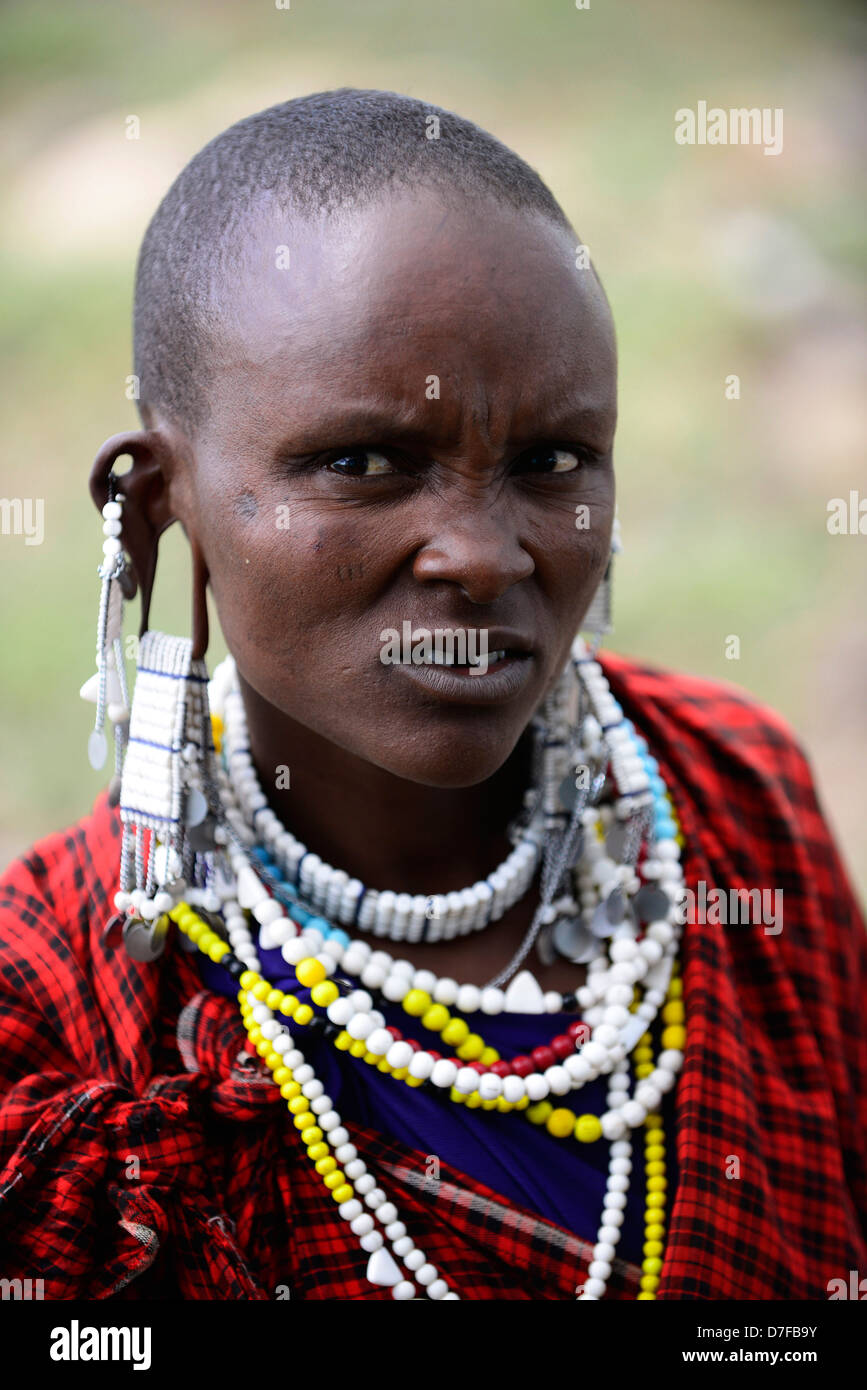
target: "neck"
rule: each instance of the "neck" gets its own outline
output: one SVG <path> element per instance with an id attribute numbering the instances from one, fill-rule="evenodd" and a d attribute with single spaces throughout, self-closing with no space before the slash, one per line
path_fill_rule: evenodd
<path id="1" fill-rule="evenodd" d="M 414 893 L 444 892 L 461 889 L 490 873 L 512 850 L 506 828 L 519 811 L 530 776 L 531 735 L 528 729 L 500 769 L 485 782 L 466 788 L 438 788 L 407 781 L 351 753 L 274 709 L 242 681 L 241 686 L 248 723 L 251 753 L 263 791 L 276 815 L 312 852 L 370 886 Z M 287 765 L 286 749 L 291 749 L 290 787 L 277 787 L 275 769 Z"/>

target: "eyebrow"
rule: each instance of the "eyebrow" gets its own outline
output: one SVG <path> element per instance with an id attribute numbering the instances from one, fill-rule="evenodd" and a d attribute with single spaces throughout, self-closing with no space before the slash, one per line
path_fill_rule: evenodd
<path id="1" fill-rule="evenodd" d="M 399 408 L 393 411 L 358 405 L 324 414 L 308 425 L 303 425 L 280 445 L 277 451 L 279 457 L 303 456 L 321 450 L 368 442 L 387 443 L 428 444 L 438 422 L 433 414 L 425 421 L 416 410 L 402 414 Z M 524 429 L 509 437 L 508 447 L 517 447 L 541 440 L 573 437 L 578 433 L 606 433 L 616 421 L 616 409 L 613 405 L 584 403 L 573 400 L 562 405 L 531 428 Z"/>

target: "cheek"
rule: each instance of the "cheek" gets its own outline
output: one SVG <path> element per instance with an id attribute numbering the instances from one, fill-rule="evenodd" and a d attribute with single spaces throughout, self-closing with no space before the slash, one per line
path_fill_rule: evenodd
<path id="1" fill-rule="evenodd" d="M 539 532 L 534 541 L 534 555 L 537 579 L 547 598 L 551 617 L 550 640 L 550 681 L 554 682 L 569 656 L 571 646 L 603 577 L 610 555 L 610 542 L 614 511 L 613 485 L 609 478 L 591 486 L 582 494 L 582 500 L 569 503 L 555 520 L 550 516 L 541 520 Z"/>
<path id="2" fill-rule="evenodd" d="M 565 504 L 553 518 L 551 514 L 540 517 L 529 540 L 540 578 L 558 609 L 581 616 L 603 575 L 609 557 L 614 508 L 613 486 L 608 479 L 589 484 L 578 500 Z"/>
<path id="3" fill-rule="evenodd" d="M 226 508 L 227 516 L 216 516 L 203 540 L 213 595 L 226 640 L 235 655 L 259 653 L 277 660 L 303 652 L 305 669 L 316 665 L 317 653 L 341 643 L 349 634 L 355 614 L 369 606 L 376 553 L 356 519 L 324 515 L 320 506 L 293 500 L 291 504 L 261 499 L 245 504 L 256 515 L 239 516 L 235 507 Z"/>
<path id="4" fill-rule="evenodd" d="M 614 514 L 613 497 L 606 500 L 605 505 L 597 504 L 588 522 L 586 512 L 582 506 L 577 509 L 574 521 L 575 537 L 574 545 L 577 565 L 582 575 L 582 588 L 594 591 L 604 574 L 611 552 L 611 536 Z"/>
<path id="5" fill-rule="evenodd" d="M 395 562 L 416 526 L 408 513 L 376 514 L 363 508 L 330 507 L 320 498 L 305 497 L 279 485 L 222 471 L 220 485 L 209 487 L 197 498 L 196 513 L 207 525 L 198 532 L 210 573 L 211 588 L 226 642 L 253 685 L 278 683 L 287 693 L 330 684 L 363 633 L 379 632 L 376 611 L 389 606 L 388 597 L 395 580 Z M 613 479 L 608 473 L 588 477 L 586 487 L 554 508 L 523 502 L 523 516 L 514 518 L 536 565 L 536 580 L 549 610 L 548 639 L 564 661 L 572 639 L 602 577 L 608 557 L 613 509 Z"/>

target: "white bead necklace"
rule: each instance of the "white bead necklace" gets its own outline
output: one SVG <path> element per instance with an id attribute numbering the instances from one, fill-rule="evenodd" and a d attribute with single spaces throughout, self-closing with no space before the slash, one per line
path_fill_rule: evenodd
<path id="1" fill-rule="evenodd" d="M 231 778 L 240 804 L 291 883 L 297 884 L 299 895 L 329 919 L 383 937 L 410 943 L 454 938 L 482 929 L 503 916 L 527 891 L 539 867 L 544 831 L 542 799 L 528 826 L 517 835 L 517 844 L 505 861 L 486 878 L 465 889 L 444 894 L 413 894 L 366 888 L 359 879 L 324 862 L 283 826 L 269 806 L 259 783 L 251 756 L 245 712 L 233 660 L 229 658 L 215 671 L 211 686 L 211 706 L 224 720 Z M 553 780 L 562 761 L 551 748 L 543 750 L 544 776 Z"/>
<path id="2" fill-rule="evenodd" d="M 248 994 L 254 1019 L 298 1082 L 348 1179 L 382 1226 L 394 1254 L 384 1249 L 384 1240 L 357 1196 L 337 1208 L 368 1256 L 367 1277 L 372 1284 L 390 1286 L 395 1300 L 416 1298 L 416 1284 L 401 1277 L 398 1260 L 414 1275 L 429 1298 L 454 1300 L 459 1296 L 411 1240 L 395 1206 L 370 1175 L 336 1109 L 294 1039 L 269 1008 Z M 631 1169 L 632 1145 L 622 1135 L 642 1122 L 661 1103 L 662 1095 L 673 1087 L 683 1056 L 677 1049 L 660 1053 L 654 1073 L 637 1087 L 634 1100 L 628 1100 L 629 1068 L 624 1056 L 612 1062 L 608 1098 L 609 1110 L 602 1118 L 603 1134 L 613 1140 L 603 1208 L 587 1278 L 578 1292 L 579 1301 L 599 1300 L 605 1294 L 624 1220 Z M 443 1058 L 428 1073 L 408 1044 L 393 1042 L 382 1015 L 369 1008 L 370 998 L 358 990 L 347 999 L 334 1002 L 349 1004 L 353 1021 L 363 1013 L 371 1028 L 355 1031 L 365 1038 L 368 1050 L 376 1051 L 377 1030 L 388 1040 L 387 1060 L 394 1067 L 409 1066 L 410 1075 L 461 1086 L 462 1074 Z M 259 963 L 240 904 L 229 898 L 222 907 L 232 950 L 245 946 L 251 969 L 258 969 Z M 522 1078 L 483 1076 L 482 1099 L 493 1099 L 500 1094 L 513 1101 L 520 1099 L 514 1084 Z M 538 1081 L 548 1081 L 556 1070 L 567 1073 L 570 1057 L 562 1069 L 549 1068 L 543 1077 L 526 1077 L 530 1099 L 542 1099 L 549 1093 Z M 557 1084 L 557 1095 L 572 1088 Z M 620 1114 L 620 1124 L 612 1126 L 612 1117 Z M 645 992 L 644 1008 L 649 1002 L 649 990 Z M 316 942 L 305 944 L 304 955 Z M 584 1044 L 584 1060 L 591 1044 Z M 643 1018 L 639 1030 L 644 1031 L 647 1025 Z"/>
<path id="3" fill-rule="evenodd" d="M 658 879 L 672 906 L 666 916 L 648 926 L 641 942 L 625 926 L 613 931 L 607 956 L 604 950 L 590 962 L 586 985 L 575 994 L 593 1028 L 591 1038 L 563 1063 L 523 1077 L 482 1074 L 393 1039 L 366 989 L 357 989 L 328 1007 L 328 1018 L 396 1068 L 407 1066 L 410 1074 L 445 1090 L 453 1086 L 466 1095 L 477 1089 L 482 1099 L 535 1100 L 576 1090 L 608 1071 L 608 1109 L 601 1119 L 603 1135 L 612 1141 L 606 1196 L 588 1275 L 578 1297 L 584 1301 L 604 1296 L 625 1209 L 632 1148 L 625 1135 L 644 1121 L 674 1085 L 684 1057 L 677 1048 L 662 1052 L 651 1075 L 636 1086 L 634 1097 L 628 1094 L 628 1053 L 656 1016 L 664 999 L 678 938 L 677 905 L 682 878 L 676 841 L 659 840 L 644 867 L 644 878 Z M 243 811 L 240 790 L 224 772 L 220 777 L 221 797 L 237 841 L 226 846 L 239 898 L 231 898 L 231 878 L 202 893 L 221 898 L 231 949 L 254 970 L 259 960 L 243 910 L 246 906 L 260 925 L 260 940 L 277 947 L 290 965 L 312 954 L 333 974 L 339 967 L 396 1004 L 413 988 L 429 990 L 433 998 L 467 1012 L 499 1013 L 506 1005 L 506 993 L 439 979 L 356 939 L 346 947 L 315 930 L 299 930 L 253 870 L 244 852 L 257 838 Z M 254 1018 L 292 1069 L 350 1180 L 383 1224 L 395 1257 L 385 1251 L 382 1237 L 356 1197 L 339 1209 L 369 1256 L 368 1276 L 373 1283 L 390 1285 L 397 1300 L 417 1296 L 413 1280 L 401 1278 L 395 1260 L 402 1260 L 431 1298 L 458 1298 L 407 1238 L 404 1225 L 360 1160 L 338 1115 L 293 1038 L 262 1003 L 254 1003 Z M 609 737 L 618 728 L 617 707 L 606 701 L 607 685 L 599 667 L 586 673 L 599 733 L 585 721 L 585 737 L 602 737 L 614 773 L 622 810 L 630 810 L 630 800 L 644 793 L 646 777 L 622 739 Z M 578 869 L 579 891 L 585 915 L 626 879 L 600 850 Z M 644 997 L 633 1015 L 627 1010 L 634 983 L 644 981 Z M 265 808 L 251 804 L 257 793 L 248 776 L 241 780 L 253 818 Z M 596 824 L 596 812 L 587 812 L 587 829 Z"/>
<path id="4" fill-rule="evenodd" d="M 633 925 L 614 929 L 607 953 L 603 950 L 591 961 L 586 985 L 576 996 L 592 1029 L 590 1040 L 564 1062 L 521 1078 L 508 1078 L 510 1096 L 536 1101 L 582 1088 L 625 1058 L 656 1017 L 664 1000 L 679 937 L 677 908 L 683 883 L 676 840 L 656 842 L 654 867 L 671 867 L 666 881 L 667 916 L 649 924 L 641 942 Z M 394 1066 L 411 1065 L 411 1074 L 440 1087 L 493 1099 L 504 1093 L 503 1079 L 435 1056 L 423 1049 L 401 1062 L 407 1044 L 395 1043 L 366 990 L 357 990 L 328 1006 L 328 1018 Z M 367 943 L 352 940 L 347 948 L 316 930 L 298 930 L 279 903 L 271 897 L 236 846 L 229 850 L 239 883 L 239 896 L 258 919 L 269 943 L 280 946 L 284 958 L 291 966 L 312 954 L 333 974 L 341 967 L 348 975 L 363 975 L 374 957 Z M 592 739 L 601 738 L 614 768 L 617 788 L 628 809 L 648 795 L 646 775 L 617 734 L 624 720 L 599 665 L 589 661 L 580 639 L 573 653 L 582 680 L 589 692 L 596 723 L 588 732 Z M 455 987 L 453 1003 L 463 1012 L 476 1012 L 485 996 L 486 1012 L 501 1012 L 508 996 L 502 991 L 438 980 L 431 972 L 415 971 L 410 962 L 397 962 L 381 951 L 367 980 L 391 1002 L 402 1002 L 411 989 L 429 989 L 436 1002 L 448 1003 Z M 636 1096 L 610 1108 L 601 1119 L 604 1136 L 615 1141 L 642 1122 L 674 1083 L 683 1055 L 672 1049 L 662 1053 L 652 1074 L 636 1088 Z M 601 899 L 624 884 L 615 863 L 600 854 L 591 871 Z M 227 776 L 224 788 L 248 797 L 248 814 L 261 811 L 249 772 L 237 784 Z M 633 1015 L 628 1011 L 634 983 L 644 980 L 644 998 Z M 233 719 L 226 703 L 226 737 L 230 741 Z M 562 996 L 551 994 L 545 1007 L 562 1006 Z M 232 744 L 227 741 L 227 761 L 232 768 Z M 245 822 L 247 843 L 254 833 Z"/>
<path id="5" fill-rule="evenodd" d="M 368 1255 L 367 1278 L 372 1285 L 390 1287 L 395 1300 L 404 1301 L 419 1297 L 417 1285 L 433 1300 L 455 1300 L 459 1298 L 409 1235 L 396 1207 L 368 1170 L 331 1100 L 291 1033 L 275 1018 L 272 1010 L 247 994 L 254 1018 L 301 1088 L 334 1155 L 358 1195 L 339 1205 L 338 1212 L 358 1239 L 360 1247 Z M 239 903 L 230 899 L 223 904 L 230 938 L 241 935 L 237 923 L 245 921 Z M 396 1261 L 400 1261 L 415 1280 L 402 1276 Z M 258 958 L 253 949 L 251 969 L 258 969 Z"/>
<path id="6" fill-rule="evenodd" d="M 544 758 L 543 796 L 528 794 L 537 804 L 528 833 L 537 841 L 539 818 L 544 817 L 547 829 L 564 815 L 560 784 L 562 771 L 575 757 L 592 759 L 609 753 L 623 797 L 617 802 L 622 817 L 639 811 L 649 803 L 648 780 L 639 760 L 630 755 L 628 730 L 598 664 L 588 660 L 586 648 L 579 637 L 573 649 L 573 668 L 588 694 L 592 708 L 610 724 L 604 741 L 599 721 L 591 715 L 584 721 L 586 749 L 577 744 L 570 726 L 575 721 L 574 676 L 570 686 L 568 667 L 547 707 L 549 732 Z M 232 662 L 217 669 L 211 689 L 211 706 L 222 716 L 225 726 L 225 746 L 238 806 L 250 831 L 259 833 L 270 853 L 285 832 L 266 802 L 252 764 L 242 700 L 237 689 Z M 619 882 L 625 891 L 634 892 L 640 883 L 629 864 L 617 864 L 606 856 L 590 836 L 577 872 L 584 920 L 587 924 L 601 898 L 610 894 Z M 498 986 L 514 973 L 541 928 L 579 906 L 568 896 L 540 909 L 539 918 L 518 955 L 491 985 Z M 527 982 L 536 983 L 526 973 L 521 976 L 520 1000 L 510 1000 L 505 1006 L 521 1012 L 556 1011 L 563 1006 L 555 993 L 544 998 L 536 985 L 534 998 L 528 996 Z M 321 896 L 313 901 L 314 911 L 329 916 L 338 898 L 326 895 L 324 908 Z M 447 898 L 415 895 L 415 910 L 420 914 L 422 904 L 447 906 Z M 435 920 L 428 938 L 457 934 L 453 927 L 444 931 Z M 592 811 L 583 816 L 588 831 L 595 824 Z M 455 912 L 460 909 L 460 894 L 455 894 Z M 471 919 L 469 929 L 478 928 L 478 920 Z M 381 952 L 383 964 L 387 969 L 389 957 Z M 330 871 L 349 881 L 344 871 Z M 602 816 L 613 814 L 603 807 Z M 241 772 L 234 771 L 240 760 Z"/>
<path id="7" fill-rule="evenodd" d="M 624 934 L 612 938 L 609 958 L 590 970 L 582 998 L 586 1003 L 584 1018 L 592 1028 L 590 1040 L 562 1062 L 523 1077 L 498 1078 L 432 1055 L 424 1049 L 416 1051 L 387 1032 L 385 1016 L 373 1007 L 373 998 L 360 988 L 336 1000 L 326 1010 L 328 1018 L 396 1068 L 409 1066 L 411 1075 L 448 1091 L 453 1085 L 467 1096 L 478 1089 L 481 1099 L 494 1099 L 501 1095 L 514 1104 L 526 1096 L 533 1102 L 579 1090 L 623 1060 L 655 1019 L 665 999 L 677 938 L 668 922 L 651 925 L 641 943 Z M 337 942 L 325 942 L 320 931 L 299 930 L 257 880 L 261 897 L 251 910 L 261 926 L 285 937 L 280 952 L 290 966 L 312 955 L 324 965 L 330 976 L 346 966 L 347 951 Z M 661 1053 L 652 1074 L 638 1085 L 633 1100 L 625 1095 L 600 1118 L 604 1137 L 615 1140 L 642 1123 L 673 1085 L 683 1060 L 680 1050 L 669 1049 Z M 229 940 L 235 953 L 252 969 L 258 969 L 258 957 L 240 907 L 229 925 Z M 438 988 L 432 972 L 401 973 L 402 999 L 411 988 Z M 228 852 L 238 880 L 247 867 L 242 850 L 231 845 Z M 634 1013 L 628 1012 L 634 983 L 644 980 L 644 997 Z M 668 936 L 668 952 L 660 944 L 658 936 Z M 463 1004 L 477 1002 L 465 996 Z"/>
<path id="8" fill-rule="evenodd" d="M 394 1040 L 366 987 L 337 998 L 326 1010 L 329 1019 L 390 1064 L 442 1090 L 451 1089 L 486 1100 L 537 1101 L 578 1090 L 602 1074 L 609 1073 L 608 1110 L 599 1118 L 603 1135 L 612 1142 L 606 1195 L 592 1261 L 579 1297 L 590 1300 L 603 1297 L 625 1209 L 631 1158 L 628 1132 L 644 1122 L 674 1085 L 684 1057 L 677 1048 L 662 1051 L 651 1074 L 629 1096 L 628 1054 L 655 1018 L 665 997 L 679 935 L 678 906 L 683 881 L 676 840 L 662 836 L 641 869 L 644 880 L 656 880 L 670 909 L 648 924 L 640 941 L 635 921 L 614 925 L 607 945 L 589 961 L 586 984 L 576 994 L 592 1036 L 561 1063 L 523 1076 L 483 1073 Z M 220 702 L 218 680 L 212 707 L 226 714 L 228 771 L 217 763 L 217 779 L 224 824 L 216 827 L 217 850 L 208 887 L 187 889 L 186 898 L 223 915 L 232 951 L 257 972 L 259 959 L 245 912 L 249 910 L 264 936 L 291 965 L 313 954 L 332 976 L 340 967 L 391 1002 L 401 1002 L 411 988 L 428 990 L 433 998 L 470 1014 L 478 1009 L 493 1015 L 508 1007 L 508 993 L 493 983 L 484 989 L 440 979 L 342 933 L 349 944 L 310 927 L 300 931 L 248 858 L 260 831 L 275 849 L 287 834 L 267 807 L 246 747 L 233 747 L 243 713 L 239 694 L 234 702 L 223 673 L 224 699 Z M 400 1300 L 416 1297 L 418 1284 L 433 1299 L 458 1297 L 407 1235 L 396 1209 L 369 1174 L 329 1097 L 289 1031 L 264 1004 L 247 994 L 256 1022 L 290 1068 L 357 1195 L 338 1208 L 368 1256 L 368 1278 Z M 578 641 L 572 656 L 592 709 L 582 726 L 582 756 L 601 758 L 612 767 L 617 794 L 613 812 L 623 821 L 651 800 L 647 777 L 603 673 Z M 563 700 L 551 702 L 553 754 L 544 760 L 541 792 L 517 848 L 532 852 L 535 870 L 541 836 L 564 819 L 557 797 L 562 775 L 576 751 L 564 734 L 574 714 Z M 630 864 L 616 864 L 593 837 L 600 815 L 588 807 L 583 816 L 588 843 L 575 874 L 584 923 L 618 890 L 628 895 L 639 881 Z M 501 916 L 520 876 L 515 869 L 507 882 L 487 880 L 491 891 L 480 917 L 478 898 L 453 905 L 446 935 L 474 929 L 480 920 Z M 298 877 L 317 911 L 339 916 L 359 894 L 346 892 L 349 877 L 324 865 L 324 873 Z M 397 904 L 383 912 L 378 926 L 403 932 L 407 903 Z M 633 987 L 641 981 L 644 995 L 633 1014 L 629 1010 Z M 520 954 L 522 960 L 541 924 L 538 916 Z M 552 992 L 541 1003 L 552 1012 L 563 1000 Z M 410 898 L 409 921 L 420 906 Z M 417 1280 L 403 1278 L 398 1262 Z M 294 849 L 288 863 L 301 864 Z"/>

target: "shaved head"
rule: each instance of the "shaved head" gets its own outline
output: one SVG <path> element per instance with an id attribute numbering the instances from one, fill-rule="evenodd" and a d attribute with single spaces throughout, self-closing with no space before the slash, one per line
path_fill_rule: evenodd
<path id="1" fill-rule="evenodd" d="M 360 209 L 386 194 L 426 186 L 435 189 L 445 207 L 471 204 L 481 209 L 493 200 L 514 209 L 536 212 L 571 232 L 569 220 L 537 173 L 511 150 L 468 120 L 430 104 L 390 92 L 342 89 L 288 101 L 242 120 L 214 139 L 190 161 L 167 193 L 148 227 L 139 256 L 135 290 L 134 333 L 135 371 L 140 383 L 139 411 L 148 426 L 158 413 L 191 430 L 200 425 L 208 414 L 208 355 L 220 341 L 227 286 L 235 284 L 244 265 L 253 227 L 264 220 L 288 228 L 295 218 L 322 218 L 345 208 Z"/>

